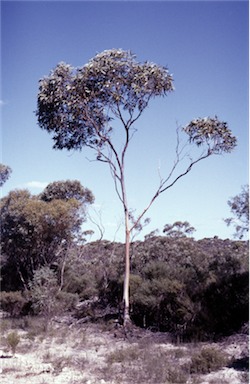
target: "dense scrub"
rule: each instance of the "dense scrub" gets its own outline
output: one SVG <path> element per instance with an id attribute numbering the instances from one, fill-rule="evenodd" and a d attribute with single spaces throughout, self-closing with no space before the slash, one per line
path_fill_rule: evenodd
<path id="1" fill-rule="evenodd" d="M 248 243 L 239 241 L 221 240 L 216 238 L 197 241 L 189 238 L 172 239 L 165 237 L 155 237 L 142 242 L 133 243 L 132 265 L 130 289 L 131 299 L 131 315 L 134 322 L 139 326 L 174 333 L 178 338 L 193 339 L 201 339 L 227 335 L 238 330 L 248 319 Z M 104 242 L 86 244 L 82 250 L 84 257 L 81 262 L 86 265 L 87 273 L 81 276 L 91 282 L 85 289 L 86 298 L 92 298 L 87 295 L 90 289 L 98 295 L 99 301 L 104 307 L 119 308 L 122 297 L 123 271 L 123 244 Z"/>
<path id="2" fill-rule="evenodd" d="M 217 238 L 207 239 L 196 241 L 191 238 L 172 238 L 159 236 L 150 238 L 142 242 L 138 241 L 132 244 L 130 295 L 131 295 L 131 317 L 136 325 L 158 331 L 170 332 L 180 340 L 197 340 L 212 339 L 238 331 L 244 323 L 248 322 L 248 243 L 241 241 L 222 240 Z M 53 272 L 58 282 L 53 288 L 55 293 L 55 306 L 59 307 L 56 298 L 63 294 L 71 294 L 73 302 L 76 298 L 84 304 L 78 307 L 78 317 L 85 317 L 90 319 L 118 317 L 121 309 L 124 262 L 124 244 L 105 241 L 99 241 L 72 247 L 64 261 L 63 269 L 59 264 Z M 11 296 L 12 304 L 8 304 L 8 294 L 2 293 L 4 309 L 11 307 L 11 311 L 15 314 L 15 302 Z M 23 308 L 23 300 L 19 295 L 18 306 Z M 46 293 L 47 286 L 44 281 L 44 287 L 40 288 Z M 31 289 L 29 297 L 33 298 Z"/>

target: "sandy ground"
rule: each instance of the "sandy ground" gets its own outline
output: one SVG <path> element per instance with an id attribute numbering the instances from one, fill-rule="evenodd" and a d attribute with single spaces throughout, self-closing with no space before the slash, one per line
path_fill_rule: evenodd
<path id="1" fill-rule="evenodd" d="M 121 351 L 128 347 L 143 348 L 141 340 L 128 341 L 121 337 L 114 334 L 113 330 L 108 330 L 99 325 L 76 325 L 55 324 L 46 332 L 38 332 L 19 329 L 14 329 L 21 337 L 14 356 L 7 347 L 5 335 L 12 330 L 3 330 L 0 346 L 0 384 L 120 384 L 127 383 L 123 376 L 114 375 L 114 365 L 120 365 L 116 362 L 107 364 L 107 357 L 114 352 Z M 247 373 L 231 368 L 224 368 L 216 372 L 212 372 L 206 375 L 194 376 L 188 378 L 185 383 L 204 384 L 244 384 L 248 383 Z M 143 336 L 144 348 L 161 351 L 178 356 L 177 364 L 189 359 L 191 355 L 191 349 L 201 349 L 201 344 L 193 346 L 186 344 L 175 345 L 165 340 L 158 340 L 156 346 L 155 341 L 147 332 L 147 339 Z M 220 343 L 212 344 L 215 348 L 220 349 L 232 357 L 239 359 L 248 348 L 248 342 L 247 335 L 237 335 Z M 166 384 L 161 382 L 157 383 L 150 380 L 141 384 Z"/>

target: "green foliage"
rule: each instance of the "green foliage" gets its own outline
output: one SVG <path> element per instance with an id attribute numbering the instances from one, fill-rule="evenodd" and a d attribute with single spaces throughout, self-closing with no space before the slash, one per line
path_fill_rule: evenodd
<path id="1" fill-rule="evenodd" d="M 220 154 L 224 152 L 231 152 L 236 146 L 237 141 L 230 130 L 229 130 L 226 122 L 222 122 L 218 120 L 217 115 L 213 118 L 209 117 L 203 118 L 198 118 L 191 121 L 187 126 L 182 129 L 188 134 L 190 143 L 194 143 L 198 146 L 205 145 L 208 147 L 208 151 L 215 154 Z"/>
<path id="2" fill-rule="evenodd" d="M 171 332 L 179 340 L 204 340 L 230 334 L 239 330 L 244 323 L 248 322 L 248 243 L 243 241 L 222 240 L 217 238 L 197 240 L 186 237 L 176 238 L 155 236 L 142 242 L 136 241 L 132 246 L 130 290 L 131 302 L 131 316 L 136 325 L 162 331 Z M 100 318 L 103 314 L 107 317 L 119 312 L 122 293 L 124 262 L 124 244 L 105 241 L 97 241 L 83 245 L 73 245 L 68 249 L 66 258 L 58 259 L 58 263 L 53 265 L 53 270 L 48 266 L 38 268 L 29 286 L 34 309 L 49 319 L 64 310 L 73 310 L 79 298 L 87 303 L 80 315 Z M 29 298 L 18 292 L 1 292 L 2 308 L 17 316 L 21 313 Z"/>
<path id="3" fill-rule="evenodd" d="M 221 368 L 226 366 L 228 362 L 228 359 L 223 352 L 211 347 L 208 347 L 204 348 L 199 352 L 193 355 L 191 359 L 190 369 L 190 373 L 195 373 L 206 374 L 220 369 Z"/>
<path id="4" fill-rule="evenodd" d="M 242 186 L 242 190 L 240 194 L 232 198 L 228 201 L 228 204 L 231 209 L 231 211 L 235 217 L 226 219 L 225 222 L 229 225 L 234 225 L 236 232 L 234 237 L 242 239 L 245 233 L 249 232 L 249 186 L 247 185 L 243 187 Z"/>
<path id="5" fill-rule="evenodd" d="M 248 243 L 239 241 L 222 240 L 215 238 L 196 241 L 191 238 L 183 237 L 179 238 L 159 237 L 152 237 L 143 242 L 135 242 L 132 247 L 130 288 L 131 306 L 131 317 L 137 325 L 175 334 L 178 340 L 191 340 L 213 338 L 223 335 L 227 335 L 238 330 L 248 319 Z M 71 266 L 71 276 L 75 274 L 85 276 L 87 270 L 91 286 L 95 287 L 92 297 L 99 296 L 99 304 L 105 308 L 109 305 L 118 309 L 122 296 L 123 272 L 123 244 L 102 241 L 83 245 L 82 250 L 82 262 L 76 261 L 75 267 Z M 91 299 L 91 294 L 86 298 Z"/>
<path id="6" fill-rule="evenodd" d="M 192 234 L 195 230 L 194 226 L 193 228 L 187 221 L 184 222 L 178 221 L 173 224 L 172 225 L 168 224 L 165 225 L 163 231 L 167 236 L 176 238 L 185 237 Z"/>
<path id="7" fill-rule="evenodd" d="M 1 163 L 0 164 L 0 187 L 2 187 L 4 183 L 8 180 L 12 171 L 10 167 Z"/>
<path id="8" fill-rule="evenodd" d="M 17 291 L 13 292 L 7 292 L 4 291 L 0 292 L 0 303 L 1 309 L 9 313 L 11 317 L 19 317 L 23 310 L 25 305 L 27 304 L 27 300 L 22 293 L 23 292 Z"/>
<path id="9" fill-rule="evenodd" d="M 74 309 L 75 309 L 76 305 L 78 302 L 78 295 L 73 293 L 63 291 L 59 291 L 56 296 L 57 304 L 58 302 L 57 307 L 59 308 L 60 312 L 71 311 Z"/>
<path id="10" fill-rule="evenodd" d="M 135 56 L 131 52 L 118 49 L 102 51 L 81 68 L 74 68 L 64 63 L 59 63 L 49 76 L 40 80 L 37 115 L 40 127 L 54 133 L 55 148 L 80 149 L 86 145 L 94 148 L 103 147 L 112 130 L 107 123 L 111 121 L 112 116 L 121 117 L 121 110 L 128 111 L 131 124 L 145 108 L 152 97 L 166 94 L 173 89 L 172 78 L 167 69 L 152 63 L 136 63 Z"/>
<path id="11" fill-rule="evenodd" d="M 80 299 L 89 299 L 93 297 L 98 294 L 97 287 L 97 282 L 98 266 L 95 262 L 95 254 L 92 255 L 92 259 L 88 259 L 86 252 L 81 249 L 86 247 L 78 247 L 74 244 L 69 251 L 67 260 L 65 266 L 64 277 L 63 281 L 62 290 L 69 293 L 78 295 Z"/>
<path id="12" fill-rule="evenodd" d="M 33 280 L 29 284 L 31 297 L 33 305 L 34 310 L 37 314 L 41 314 L 45 316 L 45 317 L 49 319 L 55 311 L 56 307 L 56 295 L 59 289 L 56 274 L 48 267 L 42 267 L 34 272 Z"/>
<path id="13" fill-rule="evenodd" d="M 67 292 L 60 291 L 57 279 L 56 273 L 46 266 L 44 266 L 34 272 L 33 280 L 29 283 L 31 300 L 32 300 L 32 305 L 35 313 L 43 315 L 48 323 L 53 316 L 63 312 L 74 309 L 78 301 L 78 296 L 74 294 Z"/>
<path id="14" fill-rule="evenodd" d="M 81 226 L 85 218 L 85 213 L 86 205 L 93 202 L 93 196 L 89 190 L 83 188 L 78 182 L 72 181 L 51 183 L 40 196 L 33 196 L 26 190 L 18 190 L 12 191 L 5 197 L 1 201 L 0 207 L 1 219 L 2 269 L 2 287 L 6 290 L 16 290 L 27 288 L 27 283 L 33 276 L 34 271 L 45 264 L 49 265 L 60 260 L 61 256 L 65 256 L 70 245 L 77 237 L 81 231 Z M 59 198 L 52 199 L 52 193 Z M 75 192 L 77 195 L 73 198 Z"/>
<path id="15" fill-rule="evenodd" d="M 249 281 L 248 271 L 243 273 L 239 273 L 227 276 L 217 276 L 216 282 L 210 284 L 202 293 L 201 306 L 201 310 L 198 316 L 200 325 L 214 331 L 214 333 L 218 335 L 223 334 L 230 334 L 241 327 L 244 321 L 246 322 L 249 314 L 249 289 L 248 285 Z"/>
<path id="16" fill-rule="evenodd" d="M 131 301 L 134 307 L 133 313 L 133 317 L 141 322 L 143 321 L 146 326 L 152 326 L 156 327 L 160 330 L 176 331 L 177 327 L 187 323 L 194 315 L 195 307 L 187 293 L 185 285 L 176 278 L 174 279 L 169 276 L 169 268 L 162 262 L 152 262 L 141 271 L 144 278 L 136 290 L 135 293 L 131 292 Z"/>
<path id="17" fill-rule="evenodd" d="M 124 264 L 123 257 L 123 245 L 121 244 L 109 242 L 110 241 L 98 241 L 87 244 L 79 248 L 75 247 L 72 251 L 71 261 L 67 265 L 65 269 L 65 282 L 64 289 L 73 292 L 77 292 L 82 299 L 90 299 L 97 296 L 102 305 L 110 304 L 118 306 L 121 300 L 122 292 L 122 277 Z"/>
<path id="18" fill-rule="evenodd" d="M 88 299 L 95 295 L 97 292 L 95 285 L 95 281 L 92 277 L 88 275 L 87 270 L 85 273 L 81 274 L 81 272 L 75 272 L 67 270 L 65 274 L 65 279 L 64 290 L 73 294 L 78 294 L 80 299 Z"/>
<path id="19" fill-rule="evenodd" d="M 16 351 L 16 348 L 20 341 L 20 337 L 16 331 L 9 333 L 6 340 L 8 345 L 11 349 L 13 355 L 15 355 Z"/>
<path id="20" fill-rule="evenodd" d="M 64 200 L 68 201 L 69 200 L 74 199 L 80 202 L 85 205 L 94 203 L 94 197 L 92 193 L 89 189 L 83 187 L 78 180 L 67 180 L 65 181 L 59 181 L 51 183 L 44 189 L 40 196 L 41 200 L 49 202 L 56 199 L 59 200 Z"/>

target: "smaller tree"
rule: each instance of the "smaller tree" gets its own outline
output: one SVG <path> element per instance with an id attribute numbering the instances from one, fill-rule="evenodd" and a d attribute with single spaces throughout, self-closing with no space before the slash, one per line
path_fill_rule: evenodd
<path id="1" fill-rule="evenodd" d="M 40 195 L 40 199 L 44 201 L 49 202 L 53 200 L 64 200 L 68 201 L 74 199 L 80 202 L 85 205 L 94 203 L 94 196 L 92 192 L 88 188 L 84 188 L 78 180 L 67 180 L 65 181 L 61 181 L 53 182 L 47 185 L 47 186 L 44 190 Z"/>
<path id="2" fill-rule="evenodd" d="M 229 225 L 234 225 L 236 231 L 234 235 L 237 238 L 242 239 L 245 233 L 249 232 L 249 187 L 250 186 L 246 185 L 242 187 L 242 189 L 241 193 L 232 198 L 228 201 L 228 204 L 231 209 L 231 211 L 235 217 L 233 218 L 229 218 L 225 219 L 225 221 L 229 227 Z"/>
<path id="3" fill-rule="evenodd" d="M 14 331 L 14 332 L 9 333 L 7 337 L 7 342 L 8 346 L 11 348 L 11 351 L 13 355 L 14 356 L 16 352 L 16 348 L 20 341 L 20 337 L 17 332 Z"/>
<path id="4" fill-rule="evenodd" d="M 164 226 L 163 233 L 165 233 L 168 237 L 177 238 L 186 237 L 189 235 L 191 235 L 196 231 L 194 227 L 191 226 L 189 222 L 185 221 L 186 222 L 177 221 L 176 222 L 171 225 L 172 224 L 167 224 Z"/>
<path id="5" fill-rule="evenodd" d="M 29 284 L 30 291 L 31 295 L 32 305 L 34 309 L 35 313 L 40 314 L 44 316 L 46 321 L 46 326 L 48 325 L 51 318 L 55 313 L 57 308 L 57 300 L 56 296 L 58 292 L 59 287 L 56 275 L 48 266 L 44 266 L 34 272 L 34 276 L 32 281 Z"/>
<path id="6" fill-rule="evenodd" d="M 81 226 L 86 219 L 86 214 L 87 204 L 91 204 L 94 198 L 91 192 L 83 187 L 76 181 L 69 181 L 65 182 L 58 182 L 49 184 L 43 193 L 39 196 L 32 196 L 28 190 L 19 190 L 11 191 L 7 196 L 0 200 L 2 261 L 2 285 L 4 290 L 16 290 L 27 288 L 27 283 L 32 279 L 34 271 L 45 265 L 50 265 L 60 262 L 62 265 L 61 269 L 63 277 L 64 262 L 69 248 L 72 242 L 76 241 L 82 234 L 82 230 Z"/>
<path id="7" fill-rule="evenodd" d="M 8 179 L 12 171 L 12 169 L 8 166 L 1 163 L 0 164 L 0 187 L 4 186 L 3 185 Z"/>
<path id="8" fill-rule="evenodd" d="M 159 229 L 154 229 L 156 230 L 153 230 L 144 237 L 145 240 L 155 237 L 159 235 Z"/>

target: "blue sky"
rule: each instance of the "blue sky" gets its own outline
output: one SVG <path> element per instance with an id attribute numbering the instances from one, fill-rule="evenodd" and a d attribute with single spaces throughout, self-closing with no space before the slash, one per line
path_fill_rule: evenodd
<path id="1" fill-rule="evenodd" d="M 1 93 L 2 146 L 2 162 L 10 166 L 13 172 L 3 189 L 3 195 L 16 188 L 29 188 L 32 193 L 39 193 L 47 183 L 58 180 L 77 179 L 85 186 L 92 190 L 96 198 L 95 209 L 101 212 L 102 222 L 105 227 L 105 238 L 113 240 L 116 232 L 116 240 L 124 241 L 122 222 L 122 207 L 115 193 L 109 170 L 104 164 L 90 161 L 94 154 L 83 149 L 82 153 L 52 150 L 52 138 L 38 127 L 35 114 L 39 79 L 46 75 L 61 61 L 77 66 L 82 66 L 97 53 L 106 49 L 119 48 L 132 50 L 140 61 L 148 60 L 168 67 L 174 78 L 175 91 L 166 98 L 155 99 L 136 124 L 137 132 L 132 141 L 127 162 L 127 175 L 128 197 L 131 208 L 138 212 L 145 207 L 159 183 L 159 167 L 161 175 L 167 175 L 174 161 L 176 124 L 187 125 L 192 118 L 216 115 L 227 123 L 238 139 L 238 146 L 233 153 L 220 156 L 214 156 L 202 162 L 177 184 L 159 197 L 147 214 L 151 221 L 139 238 L 157 228 L 162 232 L 164 225 L 178 220 L 190 222 L 196 229 L 195 238 L 211 237 L 217 235 L 222 238 L 231 237 L 234 228 L 228 228 L 222 219 L 230 216 L 227 200 L 241 191 L 241 186 L 248 183 L 248 3 L 244 1 L 172 1 L 115 1 L 111 2 L 99 1 L 62 1 L 1 1 L 2 42 L 1 61 L 2 88 Z M 93 228 L 98 233 L 92 223 L 86 223 L 85 229 Z"/>

